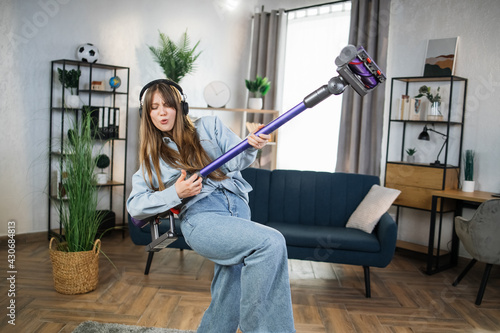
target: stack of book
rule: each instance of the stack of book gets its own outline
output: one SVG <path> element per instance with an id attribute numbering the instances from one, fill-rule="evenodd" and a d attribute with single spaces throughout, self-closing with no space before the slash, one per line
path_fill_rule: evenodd
<path id="1" fill-rule="evenodd" d="M 400 101 L 399 112 L 395 112 L 394 117 L 395 120 L 424 120 L 425 118 L 423 114 L 422 100 L 417 98 L 411 98 L 407 95 L 402 95 Z"/>

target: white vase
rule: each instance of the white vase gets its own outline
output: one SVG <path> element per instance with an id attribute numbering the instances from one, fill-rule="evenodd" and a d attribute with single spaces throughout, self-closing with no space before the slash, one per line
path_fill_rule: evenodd
<path id="1" fill-rule="evenodd" d="M 441 102 L 433 102 L 429 104 L 429 110 L 427 116 L 427 120 L 431 120 L 442 121 L 444 118 L 441 112 Z"/>
<path id="2" fill-rule="evenodd" d="M 69 94 L 65 96 L 65 106 L 69 108 L 79 108 L 80 106 L 80 100 L 78 95 L 69 95 Z"/>
<path id="3" fill-rule="evenodd" d="M 263 101 L 262 98 L 249 98 L 248 103 L 248 108 L 250 109 L 254 109 L 258 110 L 262 109 L 263 105 Z"/>
<path id="4" fill-rule="evenodd" d="M 475 181 L 470 181 L 464 180 L 462 186 L 462 191 L 465 192 L 474 192 L 475 188 Z"/>

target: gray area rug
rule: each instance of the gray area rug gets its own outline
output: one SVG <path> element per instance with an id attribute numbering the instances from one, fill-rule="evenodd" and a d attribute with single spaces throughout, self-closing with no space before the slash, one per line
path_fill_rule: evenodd
<path id="1" fill-rule="evenodd" d="M 152 328 L 137 326 L 124 325 L 120 324 L 106 323 L 102 323 L 91 321 L 86 321 L 77 326 L 73 332 L 74 333 L 195 333 L 195 331 L 179 330 L 175 329 L 159 328 Z"/>

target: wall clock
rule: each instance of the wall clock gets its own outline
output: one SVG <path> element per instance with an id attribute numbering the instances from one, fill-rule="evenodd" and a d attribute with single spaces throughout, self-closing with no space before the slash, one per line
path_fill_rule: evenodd
<path id="1" fill-rule="evenodd" d="M 213 81 L 206 86 L 204 90 L 204 98 L 208 106 L 214 108 L 221 108 L 225 107 L 228 102 L 230 98 L 231 94 L 229 87 L 223 82 L 219 81 Z"/>

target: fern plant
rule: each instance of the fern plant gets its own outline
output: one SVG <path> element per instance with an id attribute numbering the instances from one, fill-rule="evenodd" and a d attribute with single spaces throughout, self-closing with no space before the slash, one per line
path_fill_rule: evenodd
<path id="1" fill-rule="evenodd" d="M 200 41 L 195 44 L 193 48 L 190 47 L 190 40 L 186 30 L 182 36 L 178 44 L 173 41 L 163 33 L 159 31 L 159 41 L 160 45 L 157 47 L 149 46 L 149 48 L 154 57 L 155 61 L 160 65 L 167 79 L 169 79 L 177 83 L 186 75 L 194 72 L 196 68 L 194 63 L 200 55 L 201 51 L 196 53 L 196 50 L 199 45 Z"/>

